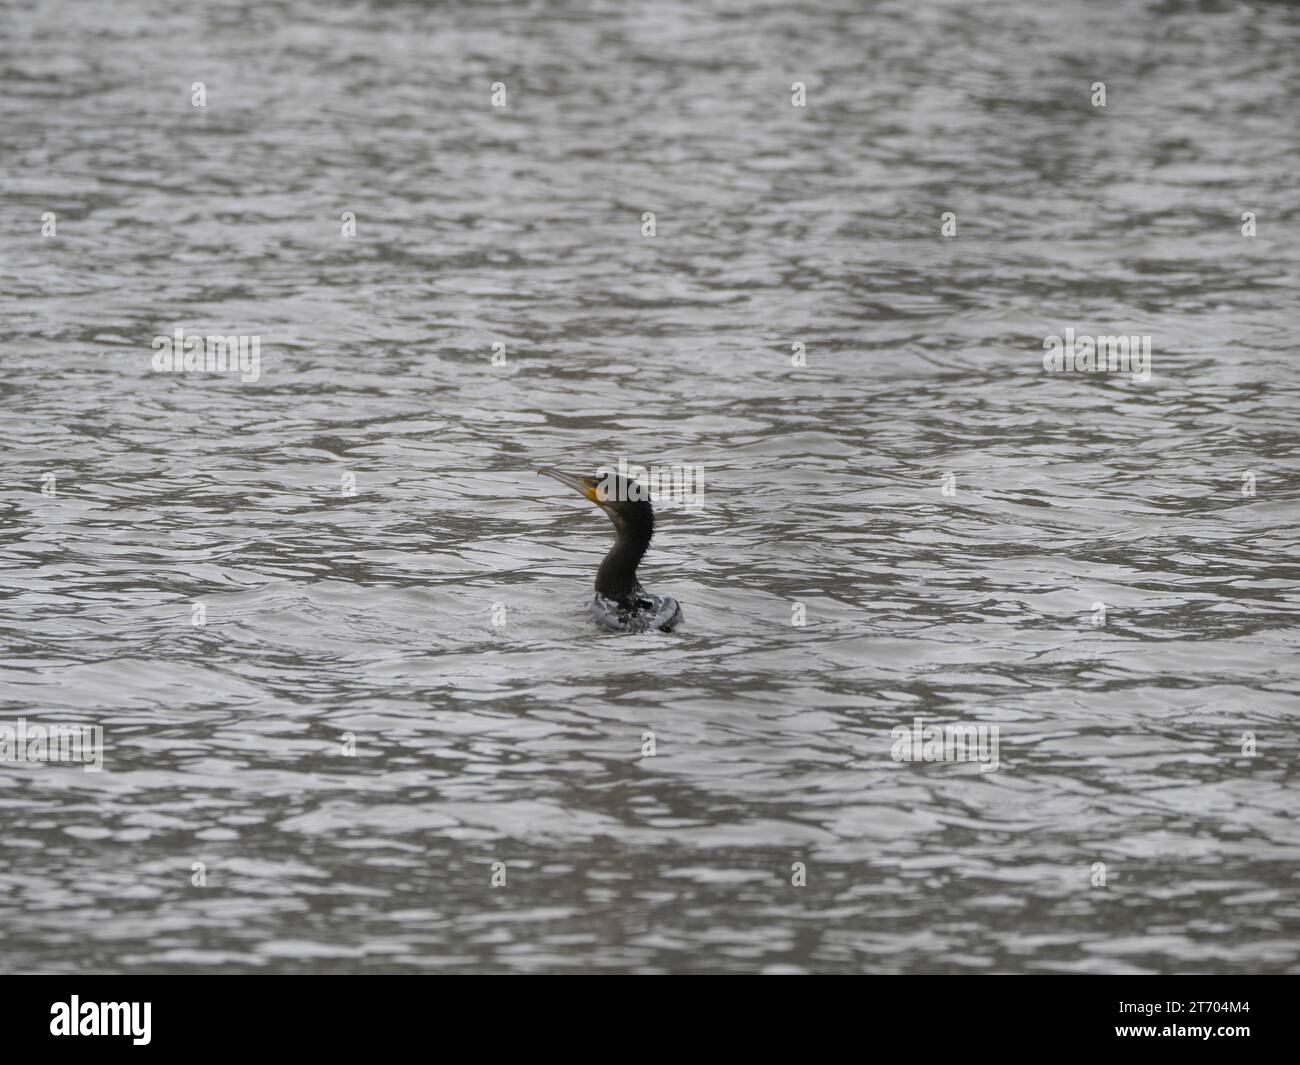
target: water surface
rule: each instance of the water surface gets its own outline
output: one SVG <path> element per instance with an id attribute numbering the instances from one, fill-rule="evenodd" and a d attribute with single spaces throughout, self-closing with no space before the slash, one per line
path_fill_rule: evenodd
<path id="1" fill-rule="evenodd" d="M 105 768 L 0 764 L 0 967 L 7 971 L 1298 972 L 1297 804 L 1300 247 L 1295 193 L 1300 13 L 1283 3 L 728 3 L 438 5 L 310 1 L 201 4 L 43 0 L 0 7 L 0 712 L 5 720 L 89 722 L 105 730 Z M 618 461 L 705 466 L 705 507 L 665 511 L 642 579 L 683 602 L 688 625 L 677 635 L 614 636 L 593 630 L 582 613 L 609 524 L 536 467 L 588 471 Z M 1065 331 L 1150 335 L 1152 376 L 1044 373 L 1043 338 Z M 261 337 L 260 376 L 154 372 L 152 340 L 175 330 Z M 999 727 L 1000 767 L 894 761 L 891 730 L 916 720 Z"/>

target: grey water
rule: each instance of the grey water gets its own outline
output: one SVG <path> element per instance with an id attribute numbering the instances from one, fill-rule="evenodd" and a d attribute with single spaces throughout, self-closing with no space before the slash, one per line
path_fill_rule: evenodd
<path id="1" fill-rule="evenodd" d="M 1300 10 L 1260 0 L 686 2 L 441 4 L 316 0 L 209 3 L 0 2 L 0 726 L 76 723 L 102 729 L 102 769 L 38 758 L 0 760 L 0 971 L 45 973 L 196 972 L 1273 973 L 1300 971 L 1300 657 L 1300 208 Z M 641 581 L 684 606 L 680 632 L 622 636 L 596 630 L 582 612 L 612 531 L 603 514 L 536 468 L 588 473 L 618 463 L 703 467 L 703 505 L 663 508 Z M 1044 343 L 1065 333 L 1150 337 L 1150 373 L 1046 371 Z M 256 373 L 156 370 L 156 337 L 258 337 Z M 997 729 L 997 764 L 895 758 L 916 721 Z"/>

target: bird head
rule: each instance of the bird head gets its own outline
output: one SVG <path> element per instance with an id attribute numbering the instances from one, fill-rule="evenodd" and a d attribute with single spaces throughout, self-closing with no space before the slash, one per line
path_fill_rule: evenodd
<path id="1" fill-rule="evenodd" d="M 538 474 L 548 476 L 576 490 L 591 502 L 605 511 L 621 537 L 644 536 L 647 542 L 654 526 L 654 517 L 648 489 L 639 482 L 612 472 L 583 475 L 571 474 L 552 467 L 539 469 Z"/>

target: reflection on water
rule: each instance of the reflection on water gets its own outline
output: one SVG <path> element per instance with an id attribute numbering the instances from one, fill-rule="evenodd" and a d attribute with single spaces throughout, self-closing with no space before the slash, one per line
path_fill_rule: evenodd
<path id="1" fill-rule="evenodd" d="M 101 725 L 105 767 L 0 765 L 0 966 L 7 970 L 1290 971 L 1297 970 L 1297 418 L 1296 61 L 1300 14 L 1283 3 L 857 3 L 454 6 L 376 3 L 80 4 L 11 5 L 0 42 L 0 337 L 3 341 L 0 705 L 5 718 Z M 601 634 L 581 613 L 609 526 L 595 510 L 534 474 L 540 464 L 586 472 L 619 460 L 705 466 L 705 507 L 665 512 L 642 579 L 682 602 L 689 625 L 674 636 Z M 1042 340 L 1064 332 L 1151 336 L 1153 375 L 1044 373 Z M 999 727 L 999 768 L 893 760 L 891 730 L 915 721 Z M 153 372 L 152 340 L 175 331 L 260 338 L 260 376 Z"/>

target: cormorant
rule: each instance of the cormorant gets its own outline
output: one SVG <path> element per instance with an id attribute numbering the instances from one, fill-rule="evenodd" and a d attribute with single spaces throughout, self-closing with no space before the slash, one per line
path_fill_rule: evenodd
<path id="1" fill-rule="evenodd" d="M 614 632 L 638 633 L 656 630 L 670 632 L 683 622 L 682 610 L 676 599 L 647 594 L 637 579 L 636 570 L 650 543 L 654 529 L 654 513 L 646 491 L 639 483 L 613 474 L 606 477 L 575 475 L 548 467 L 537 471 L 575 489 L 605 512 L 615 527 L 615 542 L 598 569 L 595 582 L 595 596 L 586 611 L 601 627 Z"/>

